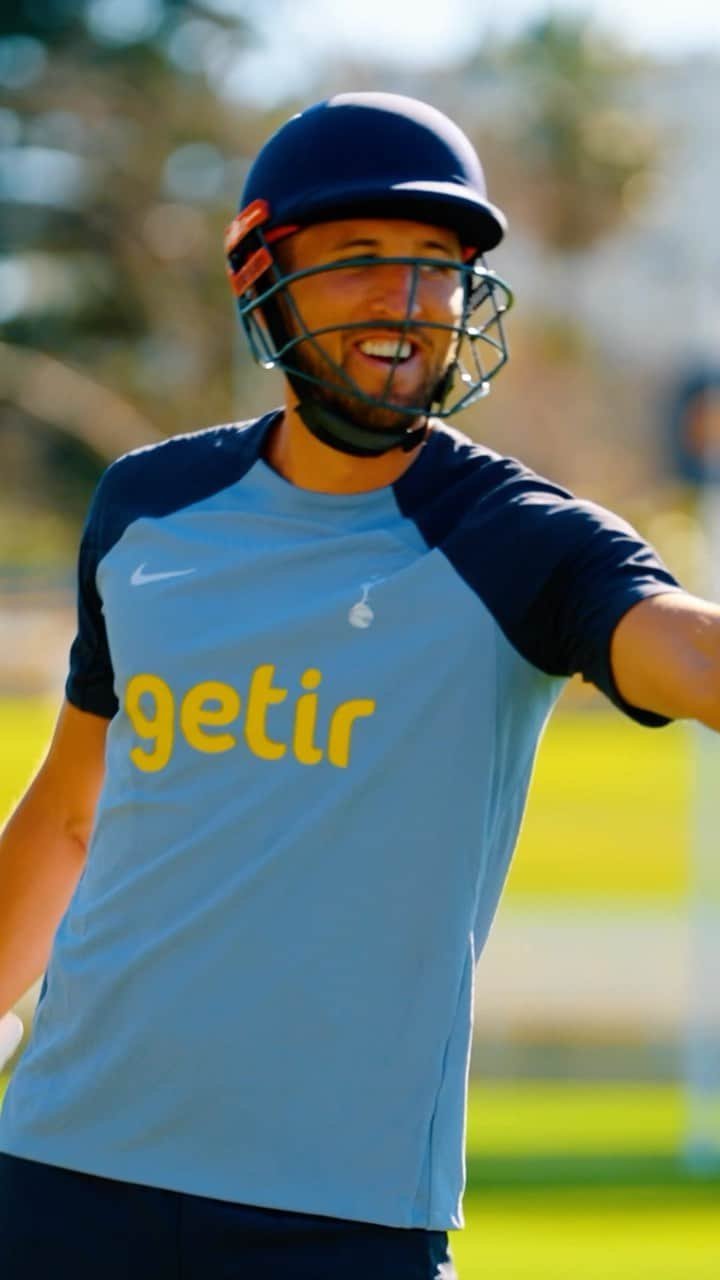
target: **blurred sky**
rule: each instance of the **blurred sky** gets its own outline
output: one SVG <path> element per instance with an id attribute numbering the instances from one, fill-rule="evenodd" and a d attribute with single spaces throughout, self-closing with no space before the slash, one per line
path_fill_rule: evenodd
<path id="1" fill-rule="evenodd" d="M 706 47 L 710 42 L 720 49 L 720 10 L 717 0 L 683 0 L 682 5 L 666 5 L 648 0 L 558 0 L 507 0 L 502 6 L 476 0 L 353 0 L 339 5 L 336 0 L 315 0 L 307 6 L 294 6 L 302 12 L 303 24 L 315 29 L 316 38 L 357 51 L 372 51 L 377 58 L 387 56 L 432 62 L 442 56 L 462 56 L 477 31 L 512 32 L 534 17 L 552 11 L 588 14 L 601 25 L 622 32 L 635 47 L 663 53 Z"/>
<path id="2" fill-rule="evenodd" d="M 480 45 L 484 36 L 513 34 L 527 23 L 550 12 L 586 14 L 600 30 L 616 34 L 632 48 L 666 58 L 712 49 L 720 53 L 720 7 L 717 0 L 684 0 L 680 7 L 644 0 L 508 0 L 500 6 L 483 0 L 334 0 L 271 0 L 271 4 L 248 0 L 205 0 L 206 7 L 227 13 L 250 12 L 265 37 L 265 45 L 244 58 L 236 93 L 270 103 L 284 92 L 302 92 L 310 69 L 337 55 L 423 68 L 459 60 Z"/>

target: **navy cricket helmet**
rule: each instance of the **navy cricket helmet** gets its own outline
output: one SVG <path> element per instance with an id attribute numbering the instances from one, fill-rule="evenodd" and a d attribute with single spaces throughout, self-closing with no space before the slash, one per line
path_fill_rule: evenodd
<path id="1" fill-rule="evenodd" d="M 283 124 L 264 145 L 247 175 L 239 213 L 227 229 L 225 240 L 228 273 L 252 354 L 263 367 L 281 367 L 299 397 L 298 412 L 309 429 L 333 447 L 362 456 L 378 455 L 398 446 L 410 449 L 425 435 L 429 412 L 445 418 L 488 393 L 490 380 L 508 359 L 501 318 L 513 301 L 509 287 L 486 265 L 483 254 L 498 245 L 507 227 L 503 213 L 488 200 L 482 167 L 470 140 L 452 120 L 428 104 L 398 94 L 343 93 L 309 108 Z M 272 244 L 312 223 L 367 217 L 405 219 L 453 229 L 462 245 L 462 259 L 448 264 L 447 259 L 352 257 L 353 266 L 407 262 L 413 269 L 405 318 L 386 326 L 401 338 L 424 325 L 412 315 L 421 272 L 430 265 L 456 268 L 463 285 L 464 306 L 456 324 L 439 325 L 454 334 L 453 360 L 425 404 L 400 405 L 391 398 L 393 376 L 400 359 L 400 341 L 381 396 L 369 396 L 324 350 L 317 338 L 329 330 L 308 330 L 288 287 L 302 276 L 347 267 L 347 259 L 296 272 L 284 272 L 273 253 Z M 391 410 L 401 424 L 381 431 L 363 424 L 369 409 Z M 328 374 L 304 367 L 302 346 L 310 343 Z M 339 414 L 328 406 L 328 398 L 340 387 L 353 409 Z M 367 321 L 343 328 L 367 328 Z"/>

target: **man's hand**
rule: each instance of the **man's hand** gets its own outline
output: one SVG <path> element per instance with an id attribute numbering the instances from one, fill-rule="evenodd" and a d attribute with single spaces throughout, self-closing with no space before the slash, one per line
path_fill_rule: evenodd
<path id="1" fill-rule="evenodd" d="M 720 733 L 720 606 L 682 592 L 657 594 L 636 604 L 622 617 L 615 630 L 611 645 L 611 663 L 614 679 L 621 696 L 631 705 L 672 718 L 697 720 Z"/>

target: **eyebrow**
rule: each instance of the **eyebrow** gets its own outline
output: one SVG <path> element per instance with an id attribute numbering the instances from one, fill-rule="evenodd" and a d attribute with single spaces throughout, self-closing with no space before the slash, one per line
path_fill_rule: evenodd
<path id="1" fill-rule="evenodd" d="M 345 250 L 355 248 L 376 248 L 380 242 L 377 238 L 369 237 L 358 237 L 336 242 L 332 249 L 337 250 Z M 438 250 L 449 258 L 453 258 L 453 251 L 451 246 L 443 242 L 429 239 L 422 242 L 422 250 Z"/>

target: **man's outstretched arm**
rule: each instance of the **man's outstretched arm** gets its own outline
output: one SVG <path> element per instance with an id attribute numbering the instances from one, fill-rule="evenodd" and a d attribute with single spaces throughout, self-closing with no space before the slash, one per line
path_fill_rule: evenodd
<path id="1" fill-rule="evenodd" d="M 63 705 L 46 760 L 0 836 L 0 1017 L 4 1014 L 45 971 L 55 932 L 77 884 L 84 865 L 87 844 L 104 773 L 105 739 L 109 720 L 78 710 L 67 702 Z"/>
<path id="2" fill-rule="evenodd" d="M 693 718 L 720 733 L 720 606 L 682 592 L 655 595 L 636 604 L 622 617 L 614 632 L 611 645 L 611 662 L 614 680 L 622 697 L 630 704 L 674 719 Z"/>

